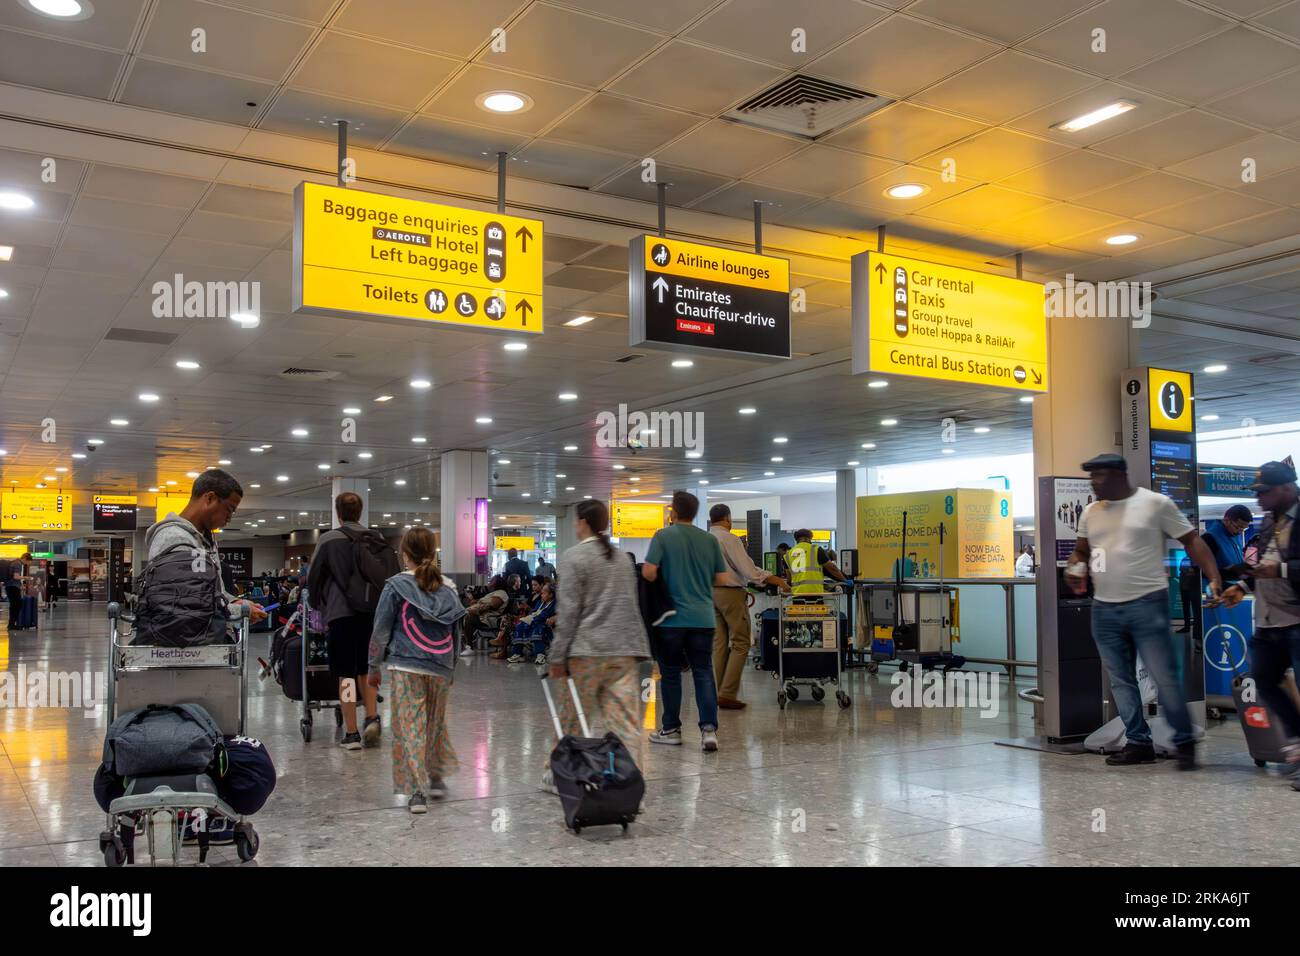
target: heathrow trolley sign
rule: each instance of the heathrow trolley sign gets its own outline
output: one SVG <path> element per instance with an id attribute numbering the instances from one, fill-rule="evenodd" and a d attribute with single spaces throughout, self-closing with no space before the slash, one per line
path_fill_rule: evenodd
<path id="1" fill-rule="evenodd" d="M 543 227 L 540 221 L 312 183 L 301 183 L 294 192 L 295 215 L 292 311 L 430 321 L 510 334 L 543 332 Z"/>
<path id="2" fill-rule="evenodd" d="M 875 252 L 864 252 L 851 257 L 852 296 L 853 373 L 877 372 L 1042 392 L 1048 389 L 1044 292 L 1041 284 Z"/>
<path id="3" fill-rule="evenodd" d="M 653 236 L 640 236 L 630 243 L 629 272 L 630 345 L 714 354 L 721 353 L 763 359 L 789 359 L 791 355 L 789 285 L 789 262 L 784 259 Z"/>

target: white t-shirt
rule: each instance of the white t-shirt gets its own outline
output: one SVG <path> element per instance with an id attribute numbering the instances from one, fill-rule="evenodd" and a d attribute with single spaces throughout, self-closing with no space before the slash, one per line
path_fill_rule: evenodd
<path id="1" fill-rule="evenodd" d="M 1166 539 L 1177 539 L 1194 529 L 1170 498 L 1139 486 L 1130 497 L 1117 501 L 1096 500 L 1085 509 L 1078 524 L 1077 536 L 1087 539 L 1093 552 L 1092 564 L 1097 569 L 1091 571 L 1096 600 L 1107 604 L 1131 601 L 1167 587 L 1168 577 L 1165 565 Z"/>

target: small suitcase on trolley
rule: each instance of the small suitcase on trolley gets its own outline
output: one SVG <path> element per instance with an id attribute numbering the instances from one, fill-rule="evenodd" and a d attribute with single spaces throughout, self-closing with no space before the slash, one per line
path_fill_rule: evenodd
<path id="1" fill-rule="evenodd" d="M 638 813 L 645 790 L 644 777 L 624 744 L 614 733 L 592 739 L 573 679 L 567 679 L 583 735 L 580 739 L 563 732 L 547 679 L 543 674 L 542 685 L 559 741 L 550 757 L 550 766 L 556 788 L 559 792 L 566 825 L 577 835 L 583 827 L 619 824 L 625 832 Z"/>
<path id="2" fill-rule="evenodd" d="M 1286 756 L 1283 749 L 1288 739 L 1280 720 L 1258 697 L 1258 689 L 1255 690 L 1256 699 L 1248 704 L 1242 699 L 1248 677 L 1236 676 L 1232 680 L 1233 701 L 1241 722 L 1250 755 L 1258 767 L 1264 767 L 1268 763 L 1286 763 Z"/>

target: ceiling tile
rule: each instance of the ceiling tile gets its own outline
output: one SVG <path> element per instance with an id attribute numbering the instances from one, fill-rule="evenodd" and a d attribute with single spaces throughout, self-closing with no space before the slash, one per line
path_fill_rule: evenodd
<path id="1" fill-rule="evenodd" d="M 1188 110 L 1182 113 L 1132 132 L 1118 135 L 1100 142 L 1095 148 L 1098 152 L 1113 155 L 1147 165 L 1165 167 L 1211 150 L 1250 138 L 1256 132 L 1248 127 L 1196 110 Z"/>
<path id="2" fill-rule="evenodd" d="M 32 187 L 44 190 L 69 193 L 76 191 L 86 164 L 69 159 L 58 159 L 55 169 L 56 177 L 54 182 L 43 182 L 45 156 L 35 153 L 0 148 L 0 181 L 9 187 Z"/>
<path id="3" fill-rule="evenodd" d="M 275 102 L 259 124 L 258 129 L 330 142 L 337 142 L 338 134 L 337 120 L 348 120 L 348 141 L 351 146 L 372 149 L 384 142 L 400 128 L 409 113 L 368 104 L 346 101 L 331 95 L 284 88 L 277 96 Z"/>
<path id="4" fill-rule="evenodd" d="M 320 23 L 335 4 L 336 0 L 218 0 L 225 5 L 245 8 L 268 14 L 275 14 L 316 23 Z"/>
<path id="5" fill-rule="evenodd" d="M 1278 6 L 1281 0 L 1201 0 L 1207 5 L 1218 9 L 1230 15 L 1240 18 L 1249 18 L 1271 8 Z"/>
<path id="6" fill-rule="evenodd" d="M 137 53 L 211 71 L 221 71 L 262 80 L 277 81 L 285 75 L 313 35 L 311 27 L 245 11 L 192 0 L 171 0 L 155 7 Z M 203 52 L 195 52 L 192 32 L 197 29 L 206 31 Z"/>
<path id="7" fill-rule="evenodd" d="M 83 194 L 142 203 L 190 208 L 202 197 L 208 186 L 207 182 L 121 167 L 95 163 L 83 189 Z"/>
<path id="8" fill-rule="evenodd" d="M 897 103 L 870 115 L 851 126 L 826 138 L 827 143 L 905 162 L 912 162 L 927 153 L 987 128 L 981 124 L 946 113 L 917 106 L 910 103 Z"/>
<path id="9" fill-rule="evenodd" d="M 889 11 L 854 0 L 822 0 L 816 4 L 794 5 L 785 0 L 729 0 L 689 31 L 687 36 L 700 42 L 792 68 L 800 68 L 813 58 L 888 15 Z M 792 32 L 795 28 L 804 29 L 806 38 L 806 52 L 793 52 Z"/>
<path id="10" fill-rule="evenodd" d="M 169 236 L 176 232 L 188 213 L 184 208 L 144 204 L 82 195 L 76 200 L 69 223 L 75 225 L 109 228 L 118 228 Z"/>
<path id="11" fill-rule="evenodd" d="M 924 217 L 973 226 L 980 226 L 1028 212 L 1047 205 L 1048 199 L 1015 192 L 991 185 L 984 185 L 966 191 L 956 196 L 933 203 L 923 208 Z"/>
<path id="12" fill-rule="evenodd" d="M 256 106 L 250 107 L 247 103 L 262 104 L 275 88 L 270 84 L 136 58 L 120 100 L 127 104 L 237 125 L 249 125 L 256 113 Z"/>
<path id="13" fill-rule="evenodd" d="M 1174 204 L 1195 196 L 1205 195 L 1212 188 L 1205 184 L 1192 182 L 1163 173 L 1154 172 L 1134 179 L 1101 189 L 1075 199 L 1080 204 L 1129 217 L 1140 216 L 1151 210 Z"/>
<path id="14" fill-rule="evenodd" d="M 1276 210 L 1273 205 L 1245 194 L 1241 191 L 1216 190 L 1209 194 L 1165 208 L 1145 213 L 1143 218 L 1155 223 L 1191 233 L 1196 233 L 1229 223 Z"/>
<path id="15" fill-rule="evenodd" d="M 765 218 L 780 216 L 816 202 L 816 197 L 780 189 L 743 182 L 731 185 L 694 204 L 691 208 L 747 220 L 753 218 L 753 202 L 759 201 L 769 204 L 764 211 Z"/>
<path id="16" fill-rule="evenodd" d="M 997 51 L 998 47 L 987 42 L 953 32 L 901 14 L 892 16 L 815 61 L 807 67 L 807 72 L 876 93 L 898 98 L 907 97 L 943 78 Z"/>
<path id="17" fill-rule="evenodd" d="M 498 53 L 489 48 L 478 55 L 480 62 L 509 70 L 516 70 L 556 80 L 595 88 L 600 86 L 647 53 L 662 41 L 661 36 L 640 29 L 542 3 L 536 3 L 508 28 L 506 50 Z"/>
<path id="18" fill-rule="evenodd" d="M 656 149 L 699 122 L 699 118 L 690 114 L 629 100 L 605 93 L 594 96 L 549 131 L 548 137 L 578 144 L 587 144 L 612 150 L 646 156 L 653 156 Z"/>
<path id="19" fill-rule="evenodd" d="M 1021 44 L 1024 49 L 1102 76 L 1115 77 L 1148 62 L 1155 57 L 1227 27 L 1230 21 L 1180 0 L 1108 0 Z M 1097 29 L 1105 30 L 1105 52 L 1093 52 L 1093 32 Z"/>
<path id="20" fill-rule="evenodd" d="M 1147 172 L 1141 167 L 1086 150 L 1079 149 L 1032 168 L 1024 170 L 999 181 L 999 185 L 1064 200 L 1114 184 Z"/>
<path id="21" fill-rule="evenodd" d="M 391 109 L 415 110 L 429 94 L 459 66 L 460 61 L 449 57 L 434 55 L 358 37 L 327 31 L 288 81 L 293 88 L 333 94 L 351 100 L 360 100 L 383 104 Z"/>
<path id="22" fill-rule="evenodd" d="M 1258 198 L 1281 204 L 1300 206 L 1300 170 L 1293 169 L 1278 175 L 1267 178 L 1250 186 L 1250 194 Z"/>
<path id="23" fill-rule="evenodd" d="M 719 119 L 702 124 L 656 152 L 656 160 L 673 165 L 689 167 L 737 179 L 750 171 L 786 156 L 803 147 L 804 140 L 768 133 L 731 120 Z"/>
<path id="24" fill-rule="evenodd" d="M 955 162 L 955 174 L 968 179 L 989 181 L 999 180 L 1029 167 L 1037 165 L 1066 153 L 1069 148 L 1057 143 L 1001 128 L 996 128 L 977 135 L 959 144 L 933 153 L 920 160 L 921 165 L 941 169 L 947 160 Z"/>
<path id="25" fill-rule="evenodd" d="M 599 150 L 589 146 L 535 140 L 513 157 L 509 169 L 511 175 L 580 188 L 589 189 L 629 164 L 636 161 L 636 157 Z"/>
<path id="26" fill-rule="evenodd" d="M 424 112 L 464 122 L 481 124 L 507 131 L 537 134 L 589 95 L 579 88 L 488 68 L 478 64 L 472 64 L 443 89 Z M 525 94 L 534 101 L 529 109 L 511 114 L 493 113 L 477 106 L 476 99 L 482 94 L 503 89 Z"/>
<path id="27" fill-rule="evenodd" d="M 1015 119 L 1007 124 L 1013 128 L 1055 140 L 1073 147 L 1088 147 L 1102 140 L 1140 129 L 1185 110 L 1183 105 L 1122 84 L 1106 81 Z M 1137 103 L 1138 107 L 1082 130 L 1069 132 L 1053 127 L 1111 104 L 1118 100 L 1126 100 Z"/>
<path id="28" fill-rule="evenodd" d="M 1240 121 L 1271 129 L 1278 129 L 1300 119 L 1300 70 L 1294 70 L 1247 89 L 1204 104 L 1203 109 Z"/>
<path id="29" fill-rule="evenodd" d="M 610 87 L 612 91 L 652 102 L 670 103 L 677 108 L 715 115 L 757 93 L 777 79 L 782 70 L 675 39 L 661 48 Z"/>
<path id="30" fill-rule="evenodd" d="M 1097 82 L 1095 78 L 1009 49 L 922 92 L 915 98 L 917 102 L 942 108 L 991 123 L 1000 123 L 1063 98 Z"/>
<path id="31" fill-rule="evenodd" d="M 1255 161 L 1256 178 L 1266 178 L 1300 165 L 1300 142 L 1272 134 L 1261 134 L 1232 146 L 1211 152 L 1167 168 L 1169 172 L 1212 183 L 1225 188 L 1239 188 L 1250 192 L 1250 184 L 1243 184 L 1243 162 L 1249 158 Z"/>
<path id="32" fill-rule="evenodd" d="M 888 219 L 908 214 L 940 200 L 960 194 L 978 184 L 975 178 L 959 175 L 955 181 L 946 181 L 941 173 L 935 170 L 914 166 L 904 166 L 849 189 L 834 198 L 838 200 L 860 205 L 881 213 Z M 891 187 L 899 184 L 917 184 L 926 187 L 926 192 L 914 198 L 901 200 L 886 196 L 885 191 Z"/>
<path id="33" fill-rule="evenodd" d="M 1242 87 L 1260 82 L 1280 72 L 1300 65 L 1300 48 L 1242 26 L 1237 26 L 1126 74 L 1124 80 L 1192 104 L 1200 103 Z M 1207 64 L 1215 64 L 1216 68 L 1207 68 Z"/>
<path id="34" fill-rule="evenodd" d="M 289 224 L 200 211 L 192 214 L 180 232 L 181 236 L 225 242 L 235 242 L 269 248 L 277 247 L 292 230 Z"/>
<path id="35" fill-rule="evenodd" d="M 524 134 L 478 127 L 430 116 L 419 116 L 407 123 L 385 147 L 385 151 L 441 162 L 483 169 L 495 168 L 497 151 L 512 152 L 527 142 L 528 137 Z"/>
<path id="36" fill-rule="evenodd" d="M 909 15 L 925 18 L 987 37 L 1000 43 L 1013 44 L 1019 39 L 1037 33 L 1095 0 L 1001 0 L 996 4 L 971 3 L 966 0 L 919 0 L 908 8 Z"/>
<path id="37" fill-rule="evenodd" d="M 291 222 L 293 214 L 293 202 L 291 193 L 260 189 L 256 189 L 217 183 L 199 207 L 206 211 L 279 222 Z"/>
<path id="38" fill-rule="evenodd" d="M 1131 219 L 1121 221 L 1105 227 L 1074 236 L 1056 244 L 1066 248 L 1083 251 L 1101 256 L 1116 257 L 1127 251 L 1142 251 L 1158 244 L 1182 237 L 1180 232 L 1148 221 Z M 1139 241 L 1132 246 L 1124 247 L 1109 246 L 1104 242 L 1107 237 L 1122 234 L 1133 234 L 1139 236 Z"/>
<path id="39" fill-rule="evenodd" d="M 1294 40 L 1300 40 L 1300 0 L 1293 1 L 1268 13 L 1263 14 L 1254 18 L 1253 23 L 1268 29 L 1285 35 Z"/>
<path id="40" fill-rule="evenodd" d="M 627 277 L 622 273 L 578 266 L 567 266 L 547 277 L 547 283 L 566 288 L 588 290 L 594 292 L 606 292 L 620 285 L 626 285 Z"/>
<path id="41" fill-rule="evenodd" d="M 828 146 L 813 144 L 795 155 L 779 161 L 751 175 L 748 179 L 759 184 L 826 196 L 838 193 L 869 178 L 881 175 L 897 167 L 898 163 Z"/>
<path id="42" fill-rule="evenodd" d="M 1064 203 L 1053 203 L 1034 210 L 1025 215 L 994 219 L 990 225 L 994 231 L 1019 238 L 1027 245 L 1048 244 L 1059 244 L 1074 235 L 1106 228 L 1118 222 L 1120 218 L 1110 214 Z"/>
<path id="43" fill-rule="evenodd" d="M 690 169 L 674 167 L 659 162 L 656 169 L 657 181 L 670 183 L 666 193 L 666 203 L 673 206 L 684 206 L 730 182 L 727 178 Z M 657 201 L 657 182 L 645 182 L 642 178 L 642 168 L 639 164 L 599 187 L 599 191 L 652 203 Z"/>
<path id="44" fill-rule="evenodd" d="M 99 50 L 43 37 L 30 36 L 0 29 L 0 82 L 107 100 L 124 59 L 122 54 Z"/>
<path id="45" fill-rule="evenodd" d="M 856 238 L 867 238 L 875 235 L 878 226 L 886 221 L 888 217 L 882 213 L 878 213 L 864 207 L 835 200 L 827 200 L 813 205 L 789 211 L 779 212 L 768 217 L 773 222 L 788 226 Z"/>
<path id="46" fill-rule="evenodd" d="M 349 2 L 331 24 L 331 28 L 392 41 L 427 51 L 445 53 L 465 58 L 490 41 L 492 29 L 507 24 L 512 14 L 522 6 L 522 0 L 473 0 L 472 4 L 461 0 L 365 0 L 365 2 Z"/>
<path id="47" fill-rule="evenodd" d="M 658 0 L 654 3 L 647 3 L 642 0 L 561 0 L 563 5 L 639 24 L 666 33 L 675 33 L 689 21 L 707 12 L 709 5 L 698 0 Z"/>

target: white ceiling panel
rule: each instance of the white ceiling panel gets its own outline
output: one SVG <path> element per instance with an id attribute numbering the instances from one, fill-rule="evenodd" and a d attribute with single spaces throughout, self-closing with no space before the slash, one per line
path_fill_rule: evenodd
<path id="1" fill-rule="evenodd" d="M 713 116 L 759 92 L 783 74 L 779 69 L 705 47 L 680 41 L 672 41 L 659 49 L 610 86 L 612 91 L 650 102 L 669 102 L 678 108 Z"/>
<path id="2" fill-rule="evenodd" d="M 881 20 L 890 13 L 887 9 L 854 0 L 823 0 L 815 4 L 792 4 L 784 0 L 729 0 L 697 24 L 686 34 L 689 38 L 723 49 L 795 69 L 802 68 L 813 58 L 840 44 L 849 36 Z M 805 46 L 796 52 L 793 34 L 795 28 L 804 31 Z"/>

